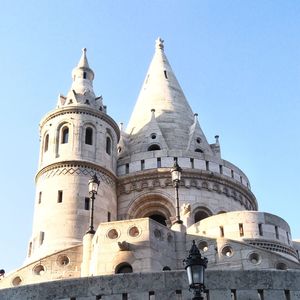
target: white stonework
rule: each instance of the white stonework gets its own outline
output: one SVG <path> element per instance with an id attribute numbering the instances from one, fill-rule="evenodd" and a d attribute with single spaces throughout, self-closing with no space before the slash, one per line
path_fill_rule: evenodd
<path id="1" fill-rule="evenodd" d="M 150 295 L 163 299 L 190 299 L 182 262 L 194 240 L 203 255 L 208 258 L 208 287 L 211 299 L 257 299 L 258 293 L 264 293 L 265 299 L 300 299 L 300 289 L 299 261 L 300 241 L 293 241 L 289 225 L 281 218 L 268 213 L 258 212 L 258 204 L 251 190 L 248 178 L 239 168 L 221 157 L 221 148 L 218 135 L 214 143 L 209 144 L 200 126 L 197 115 L 193 113 L 165 55 L 163 40 L 157 39 L 155 52 L 126 131 L 118 127 L 116 123 L 106 112 L 102 97 L 96 97 L 93 88 L 94 71 L 89 67 L 85 48 L 79 62 L 72 72 L 72 84 L 67 96 L 60 95 L 56 107 L 41 120 L 40 127 L 41 145 L 38 171 L 36 177 L 36 193 L 32 235 L 26 260 L 22 267 L 0 279 L 0 288 L 21 287 L 0 291 L 0 299 L 26 299 L 55 299 L 128 299 L 151 299 Z M 87 182 L 95 173 L 101 181 L 95 201 L 94 222 L 97 231 L 86 233 L 89 227 L 90 205 Z M 179 201 L 181 224 L 175 222 L 176 210 L 174 190 L 170 172 L 175 160 L 183 170 L 179 190 Z M 30 287 L 24 291 L 22 285 L 44 282 L 40 287 L 46 289 L 43 295 Z M 278 282 L 268 284 L 263 280 L 267 278 L 277 278 Z M 89 280 L 102 281 L 101 290 L 94 283 Z M 74 279 L 62 282 L 51 282 L 59 279 Z M 131 271 L 136 274 L 112 275 Z M 138 282 L 142 283 L 136 288 L 132 287 Z M 253 285 L 247 287 L 249 279 Z"/>

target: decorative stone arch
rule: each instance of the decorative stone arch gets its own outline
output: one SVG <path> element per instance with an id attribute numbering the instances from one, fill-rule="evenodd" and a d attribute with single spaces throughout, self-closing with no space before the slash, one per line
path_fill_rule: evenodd
<path id="1" fill-rule="evenodd" d="M 192 217 L 195 224 L 196 223 L 204 219 L 213 215 L 212 211 L 206 207 L 204 206 L 199 206 L 195 208 L 192 213 Z"/>
<path id="2" fill-rule="evenodd" d="M 56 129 L 56 133 L 55 144 L 56 145 L 55 150 L 55 151 L 57 157 L 59 155 L 59 151 L 62 139 L 63 130 L 66 128 L 68 128 L 68 144 L 71 145 L 73 144 L 73 140 L 74 124 L 69 121 L 71 120 L 62 120 L 58 125 Z"/>
<path id="3" fill-rule="evenodd" d="M 132 201 L 129 207 L 128 214 L 129 218 L 131 219 L 147 217 L 151 216 L 156 215 L 164 217 L 167 222 L 171 217 L 176 215 L 175 208 L 168 196 L 161 193 L 148 193 L 139 196 L 139 197 Z"/>

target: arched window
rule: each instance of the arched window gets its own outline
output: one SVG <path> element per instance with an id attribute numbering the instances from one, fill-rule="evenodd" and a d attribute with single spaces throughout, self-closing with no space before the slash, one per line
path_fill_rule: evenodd
<path id="1" fill-rule="evenodd" d="M 92 145 L 93 143 L 93 129 L 89 127 L 87 127 L 85 133 L 85 144 Z"/>
<path id="2" fill-rule="evenodd" d="M 209 209 L 205 208 L 206 207 L 201 207 L 200 209 L 199 207 L 194 215 L 194 222 L 196 223 L 206 218 L 211 216 L 212 214 Z"/>
<path id="3" fill-rule="evenodd" d="M 123 263 L 119 265 L 116 268 L 115 272 L 116 274 L 125 273 L 132 273 L 133 271 L 133 270 L 132 266 L 128 263 Z"/>
<path id="4" fill-rule="evenodd" d="M 159 145 L 155 144 L 152 144 L 152 145 L 148 147 L 148 151 L 152 151 L 159 150 L 161 149 Z"/>
<path id="5" fill-rule="evenodd" d="M 62 136 L 61 143 L 63 144 L 68 143 L 69 133 L 69 129 L 68 127 L 64 127 L 62 130 Z"/>
<path id="6" fill-rule="evenodd" d="M 166 217 L 162 215 L 158 214 L 153 214 L 148 217 L 153 220 L 154 220 L 159 223 L 165 226 L 166 226 Z"/>
<path id="7" fill-rule="evenodd" d="M 111 155 L 111 139 L 112 138 L 108 137 L 106 139 L 106 153 L 110 155 Z"/>
<path id="8" fill-rule="evenodd" d="M 195 152 L 203 153 L 203 150 L 199 149 L 201 148 L 197 148 L 196 147 Z"/>
<path id="9" fill-rule="evenodd" d="M 49 135 L 48 133 L 45 137 L 44 146 L 44 152 L 48 151 L 49 141 Z"/>

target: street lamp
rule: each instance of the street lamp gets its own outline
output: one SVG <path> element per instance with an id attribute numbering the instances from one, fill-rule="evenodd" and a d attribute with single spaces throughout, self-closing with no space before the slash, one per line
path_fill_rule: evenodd
<path id="1" fill-rule="evenodd" d="M 207 266 L 208 261 L 206 257 L 201 257 L 201 255 L 198 248 L 195 243 L 195 240 L 193 240 L 193 243 L 191 248 L 189 252 L 189 256 L 184 260 L 185 266 L 187 273 L 189 283 L 189 287 L 193 290 L 194 294 L 193 300 L 203 300 L 202 293 L 205 289 L 204 280 L 204 276 L 205 270 Z"/>
<path id="2" fill-rule="evenodd" d="M 176 219 L 175 223 L 181 224 L 183 223 L 181 219 L 180 220 L 179 202 L 178 190 L 180 181 L 181 179 L 182 170 L 178 164 L 176 159 L 173 166 L 172 170 L 171 168 L 172 181 L 175 188 L 176 207 Z"/>
<path id="3" fill-rule="evenodd" d="M 95 195 L 97 194 L 98 189 L 100 182 L 96 175 L 97 174 L 94 174 L 89 181 L 88 184 L 89 191 L 91 203 L 90 216 L 90 220 L 89 229 L 86 233 L 94 234 L 95 232 L 93 224 L 94 206 Z"/>

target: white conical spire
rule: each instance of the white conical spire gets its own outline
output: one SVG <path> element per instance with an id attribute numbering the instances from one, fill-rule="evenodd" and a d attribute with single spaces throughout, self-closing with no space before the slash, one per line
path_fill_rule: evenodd
<path id="1" fill-rule="evenodd" d="M 94 72 L 89 66 L 88 60 L 86 55 L 87 49 L 83 47 L 81 57 L 77 65 L 72 72 L 72 78 L 73 82 L 66 98 L 60 95 L 58 101 L 58 107 L 69 105 L 87 105 L 97 109 L 103 110 L 102 97 L 96 97 L 94 92 L 93 87 Z"/>
<path id="2" fill-rule="evenodd" d="M 164 52 L 164 44 L 162 39 L 159 37 L 156 41 L 154 56 L 150 65 L 144 82 L 127 128 L 127 133 L 134 135 L 139 135 L 147 125 L 149 121 L 149 111 L 154 108 L 157 123 L 167 144 L 169 149 L 179 149 L 186 150 L 189 140 L 190 128 L 194 122 L 194 115 L 175 76 L 166 56 Z"/>

